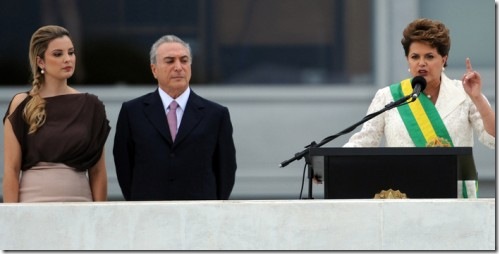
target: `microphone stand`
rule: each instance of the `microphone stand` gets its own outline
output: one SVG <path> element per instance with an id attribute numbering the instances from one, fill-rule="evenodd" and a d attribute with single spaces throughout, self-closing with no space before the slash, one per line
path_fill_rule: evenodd
<path id="1" fill-rule="evenodd" d="M 280 163 L 279 166 L 281 168 L 285 167 L 292 162 L 296 160 L 300 160 L 301 158 L 305 157 L 305 162 L 308 167 L 309 185 L 309 189 L 308 198 L 313 200 L 312 193 L 312 189 L 313 169 L 309 152 L 311 148 L 320 147 L 342 135 L 346 134 L 352 131 L 357 127 L 362 124 L 384 112 L 396 107 L 407 104 L 416 100 L 419 93 L 413 93 L 408 95 L 386 105 L 380 110 L 367 115 L 358 122 L 338 133 L 324 138 L 321 142 L 317 143 L 314 141 L 310 144 L 304 147 L 306 148 L 300 152 L 296 153 L 293 157 Z M 407 100 L 412 99 L 409 101 Z"/>

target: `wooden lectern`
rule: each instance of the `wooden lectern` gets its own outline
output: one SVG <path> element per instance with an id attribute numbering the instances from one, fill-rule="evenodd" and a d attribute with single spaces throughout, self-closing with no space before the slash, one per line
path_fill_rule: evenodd
<path id="1" fill-rule="evenodd" d="M 324 182 L 324 198 L 329 199 L 371 199 L 378 193 L 384 190 L 397 190 L 406 194 L 408 198 L 457 198 L 457 180 L 478 180 L 471 147 L 393 148 L 383 148 L 310 148 L 309 155 L 315 177 Z"/>

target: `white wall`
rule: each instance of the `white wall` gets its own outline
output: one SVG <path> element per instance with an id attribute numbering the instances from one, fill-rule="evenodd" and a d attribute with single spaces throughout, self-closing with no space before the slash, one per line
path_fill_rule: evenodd
<path id="1" fill-rule="evenodd" d="M 278 164 L 292 157 L 313 141 L 320 142 L 323 138 L 337 133 L 357 122 L 364 117 L 376 88 L 372 86 L 340 86 L 300 86 L 264 87 L 218 86 L 201 87 L 193 86 L 194 90 L 200 95 L 218 102 L 228 107 L 231 114 L 234 131 L 238 167 L 232 199 L 294 199 L 299 198 L 304 160 L 296 161 L 284 168 L 279 168 Z M 97 94 L 104 103 L 112 129 L 106 144 L 106 162 L 108 170 L 110 200 L 123 199 L 117 183 L 112 152 L 116 121 L 122 102 L 154 90 L 153 85 L 144 87 L 107 86 L 99 87 L 76 87 L 80 90 Z M 475 161 L 481 183 L 484 180 L 495 181 L 495 151 L 487 148 L 477 141 L 474 150 Z M 11 95 L 22 88 L 2 88 L 0 95 L 0 112 L 5 112 Z M 495 188 L 481 185 L 479 193 L 480 197 L 495 197 Z M 328 143 L 325 147 L 341 147 L 353 132 Z M 313 188 L 317 198 L 323 196 L 323 185 L 318 185 Z M 3 146 L 1 146 L 0 160 L 3 160 Z M 489 99 L 495 102 L 494 96 L 488 95 Z M 305 182 L 304 197 L 308 190 Z M 0 140 L 3 144 L 3 134 Z M 0 172 L 3 176 L 3 166 Z M 3 124 L 0 129 L 3 133 Z M 354 132 L 360 130 L 359 126 Z"/>

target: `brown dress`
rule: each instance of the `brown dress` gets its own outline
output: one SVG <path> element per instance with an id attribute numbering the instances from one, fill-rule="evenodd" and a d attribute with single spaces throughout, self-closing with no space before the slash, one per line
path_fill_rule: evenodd
<path id="1" fill-rule="evenodd" d="M 46 104 L 46 122 L 33 134 L 28 134 L 29 127 L 22 117 L 22 111 L 26 104 L 32 98 L 28 96 L 14 111 L 11 115 L 7 116 L 9 109 L 6 116 L 12 124 L 15 135 L 20 144 L 22 152 L 22 163 L 21 167 L 22 173 L 20 181 L 20 202 L 52 202 L 75 201 L 93 201 L 87 175 L 87 170 L 97 163 L 101 155 L 110 130 L 103 103 L 94 95 L 85 93 L 63 95 L 45 98 Z"/>

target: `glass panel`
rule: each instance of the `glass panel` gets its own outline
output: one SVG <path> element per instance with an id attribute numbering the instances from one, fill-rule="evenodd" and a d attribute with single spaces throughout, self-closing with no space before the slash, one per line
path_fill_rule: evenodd
<path id="1" fill-rule="evenodd" d="M 12 25 L 11 29 L 3 29 L 0 33 L 0 69 L 12 74 L 0 80 L 0 84 L 26 84 L 29 78 L 28 55 L 27 51 L 31 33 L 44 24 L 58 24 L 67 28 L 70 32 L 77 50 L 78 63 L 73 83 L 90 84 L 150 84 L 155 82 L 151 75 L 149 63 L 149 49 L 156 39 L 166 34 L 174 34 L 190 43 L 194 54 L 192 84 L 252 84 L 256 85 L 275 84 L 307 84 L 368 83 L 372 82 L 372 68 L 371 1 L 355 0 L 264 0 L 206 0 L 188 1 L 166 0 L 123 0 L 107 1 L 87 0 L 83 1 L 71 0 L 60 1 L 52 0 L 39 0 L 28 2 L 5 1 L 0 11 L 0 22 Z"/>

